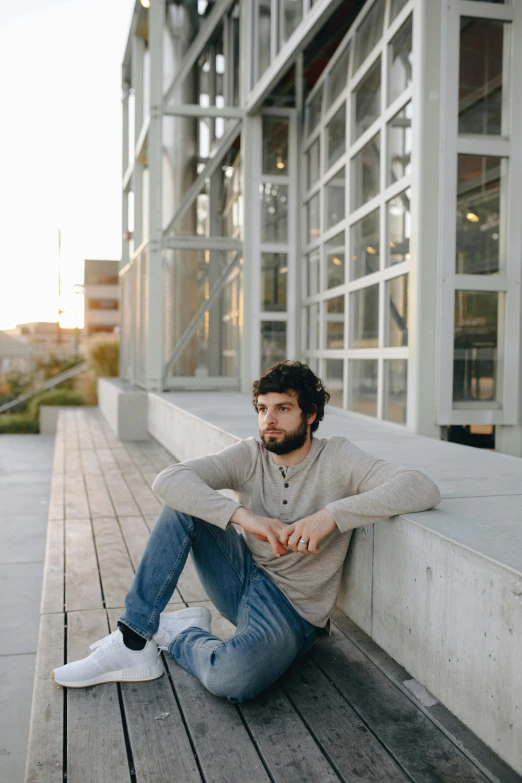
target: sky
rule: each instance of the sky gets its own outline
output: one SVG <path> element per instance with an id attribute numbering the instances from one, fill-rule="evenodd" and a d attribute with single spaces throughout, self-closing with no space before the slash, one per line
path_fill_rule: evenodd
<path id="1" fill-rule="evenodd" d="M 61 261 L 63 326 L 83 325 L 83 298 L 74 293 L 73 285 L 83 282 L 83 262 L 85 258 L 119 259 L 121 252 L 121 66 L 135 0 L 0 0 L 0 92 L 3 110 L 0 125 L 1 172 L 0 177 L 0 331 L 28 321 L 56 321 L 58 308 L 58 236 L 61 232 Z"/>

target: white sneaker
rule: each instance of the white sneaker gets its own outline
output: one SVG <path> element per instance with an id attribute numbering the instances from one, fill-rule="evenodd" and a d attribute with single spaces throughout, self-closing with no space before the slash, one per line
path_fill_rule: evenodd
<path id="1" fill-rule="evenodd" d="M 147 642 L 144 649 L 137 651 L 126 648 L 121 631 L 117 629 L 113 633 L 91 645 L 89 649 L 95 650 L 89 656 L 81 660 L 69 663 L 53 670 L 52 677 L 56 683 L 63 686 L 80 688 L 109 682 L 132 681 L 146 681 L 158 678 L 163 674 L 164 669 L 156 643 L 152 640 Z"/>
<path id="2" fill-rule="evenodd" d="M 197 627 L 210 632 L 211 630 L 211 612 L 205 607 L 192 607 L 174 612 L 161 614 L 160 619 L 160 625 L 158 631 L 153 637 L 160 650 L 168 650 L 174 639 L 181 632 L 190 627 Z"/>

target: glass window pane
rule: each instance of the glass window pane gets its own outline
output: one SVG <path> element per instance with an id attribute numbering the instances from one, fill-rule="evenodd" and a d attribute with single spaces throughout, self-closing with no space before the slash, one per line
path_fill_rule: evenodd
<path id="1" fill-rule="evenodd" d="M 321 86 L 309 104 L 307 112 L 307 133 L 310 134 L 317 126 L 321 117 L 323 86 Z"/>
<path id="2" fill-rule="evenodd" d="M 361 206 L 380 192 L 380 135 L 376 134 L 354 157 L 351 162 L 352 188 L 352 211 Z"/>
<path id="3" fill-rule="evenodd" d="M 343 104 L 333 117 L 326 129 L 327 147 L 327 169 L 334 164 L 343 154 L 345 150 L 346 130 L 346 106 L 343 102 Z"/>
<path id="4" fill-rule="evenodd" d="M 325 381 L 325 385 L 326 389 L 330 395 L 329 405 L 343 408 L 343 359 L 327 359 L 325 362 L 326 366 Z"/>
<path id="5" fill-rule="evenodd" d="M 411 215 L 410 209 L 411 199 L 411 189 L 408 189 L 388 202 L 387 207 L 388 212 L 387 219 L 388 243 L 388 248 L 386 265 L 390 266 L 410 259 Z"/>
<path id="6" fill-rule="evenodd" d="M 326 230 L 345 218 L 345 170 L 343 167 L 328 183 L 325 188 L 325 216 Z"/>
<path id="7" fill-rule="evenodd" d="M 501 134 L 503 50 L 503 40 L 504 24 L 498 21 L 473 18 L 461 17 L 460 44 L 459 91 L 459 134 Z"/>
<path id="8" fill-rule="evenodd" d="M 320 332 L 319 323 L 320 306 L 319 303 L 314 303 L 307 308 L 308 311 L 307 316 L 307 348 L 310 350 L 319 350 L 319 336 Z"/>
<path id="9" fill-rule="evenodd" d="M 262 310 L 267 311 L 286 311 L 287 303 L 287 291 L 288 263 L 286 254 L 272 253 L 261 253 L 261 278 L 262 300 Z"/>
<path id="10" fill-rule="evenodd" d="M 367 74 L 358 85 L 354 92 L 355 120 L 355 138 L 357 138 L 380 116 L 381 84 L 381 58 L 379 57 Z"/>
<path id="11" fill-rule="evenodd" d="M 362 21 L 356 33 L 355 39 L 354 60 L 354 73 L 364 61 L 382 36 L 383 28 L 385 0 L 377 0 Z"/>
<path id="12" fill-rule="evenodd" d="M 316 357 L 307 357 L 306 362 L 307 366 L 317 375 L 319 375 L 319 359 Z"/>
<path id="13" fill-rule="evenodd" d="M 258 9 L 257 29 L 258 43 L 258 51 L 256 79 L 259 79 L 270 64 L 270 44 L 271 36 L 270 32 L 271 24 L 271 5 L 270 0 L 259 0 L 257 5 Z"/>
<path id="14" fill-rule="evenodd" d="M 307 222 L 308 242 L 312 242 L 320 236 L 320 203 L 319 194 L 318 194 L 311 198 L 307 205 Z"/>
<path id="15" fill-rule="evenodd" d="M 412 137 L 411 124 L 412 106 L 410 102 L 398 113 L 394 116 L 388 125 L 389 152 L 388 175 L 388 184 L 392 184 L 399 179 L 411 172 L 411 159 Z"/>
<path id="16" fill-rule="evenodd" d="M 345 234 L 342 232 L 333 238 L 325 245 L 327 284 L 327 289 L 342 285 L 345 281 L 345 277 L 344 273 L 345 265 Z"/>
<path id="17" fill-rule="evenodd" d="M 408 0 L 392 0 L 391 6 L 390 17 L 390 25 L 405 6 Z"/>
<path id="18" fill-rule="evenodd" d="M 408 291 L 409 275 L 402 275 L 386 282 L 387 321 L 386 338 L 385 344 L 389 347 L 404 347 L 408 345 L 408 322 L 409 318 L 408 301 Z"/>
<path id="19" fill-rule="evenodd" d="M 301 21 L 303 16 L 303 0 L 281 0 L 282 4 L 283 19 L 282 42 L 287 41 L 295 30 Z"/>
<path id="20" fill-rule="evenodd" d="M 377 411 L 378 364 L 376 360 L 357 359 L 348 361 L 348 409 L 355 412 L 370 416 L 377 417 Z"/>
<path id="21" fill-rule="evenodd" d="M 457 210 L 456 272 L 463 274 L 493 274 L 499 272 L 500 206 L 500 197 L 502 174 L 500 158 L 480 156 L 458 155 Z"/>
<path id="22" fill-rule="evenodd" d="M 354 280 L 367 275 L 378 271 L 380 266 L 379 237 L 379 208 L 356 223 L 351 227 L 351 248 L 350 279 Z"/>
<path id="23" fill-rule="evenodd" d="M 287 326 L 286 322 L 276 321 L 261 321 L 261 372 L 263 372 L 271 367 L 278 362 L 283 361 L 287 358 L 286 353 L 286 330 Z"/>
<path id="24" fill-rule="evenodd" d="M 307 277 L 308 281 L 308 296 L 312 296 L 320 292 L 320 254 L 318 250 L 315 250 L 307 256 L 307 261 L 308 273 Z"/>
<path id="25" fill-rule="evenodd" d="M 455 323 L 453 379 L 453 402 L 495 401 L 497 397 L 498 361 L 498 324 L 499 296 L 498 292 L 455 291 Z"/>
<path id="26" fill-rule="evenodd" d="M 319 179 L 320 175 L 320 137 L 311 146 L 307 154 L 307 168 L 308 176 L 307 183 L 309 188 Z"/>
<path id="27" fill-rule="evenodd" d="M 326 349 L 344 349 L 344 295 L 330 299 L 326 301 Z"/>
<path id="28" fill-rule="evenodd" d="M 350 48 L 349 44 L 344 50 L 335 64 L 328 78 L 327 95 L 327 108 L 331 106 L 346 86 L 349 61 Z"/>
<path id="29" fill-rule="evenodd" d="M 372 348 L 378 346 L 379 299 L 379 285 L 377 284 L 350 293 L 350 308 L 351 318 L 350 341 L 350 348 Z"/>
<path id="30" fill-rule="evenodd" d="M 384 418 L 389 421 L 405 424 L 407 417 L 407 360 L 403 359 L 384 360 L 384 366 L 386 397 L 384 409 Z"/>
<path id="31" fill-rule="evenodd" d="M 287 119 L 277 117 L 263 116 L 263 174 L 276 175 L 288 175 L 288 144 L 289 124 Z"/>
<path id="32" fill-rule="evenodd" d="M 392 103 L 400 94 L 412 84 L 412 18 L 410 14 L 408 19 L 395 36 L 390 45 L 390 64 L 388 105 Z"/>
<path id="33" fill-rule="evenodd" d="M 288 186 L 272 182 L 260 185 L 259 189 L 262 206 L 262 242 L 276 242 L 287 243 Z"/>

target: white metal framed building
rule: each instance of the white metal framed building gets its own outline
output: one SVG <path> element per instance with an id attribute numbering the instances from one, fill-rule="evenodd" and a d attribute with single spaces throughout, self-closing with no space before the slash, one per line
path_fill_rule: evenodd
<path id="1" fill-rule="evenodd" d="M 333 405 L 438 438 L 473 438 L 475 431 L 501 451 L 522 457 L 521 350 L 522 183 L 522 48 L 522 2 L 471 0 L 208 0 L 137 0 L 123 65 L 123 209 L 121 377 L 151 391 L 177 389 L 250 390 L 253 378 L 280 358 L 302 358 L 325 379 Z"/>

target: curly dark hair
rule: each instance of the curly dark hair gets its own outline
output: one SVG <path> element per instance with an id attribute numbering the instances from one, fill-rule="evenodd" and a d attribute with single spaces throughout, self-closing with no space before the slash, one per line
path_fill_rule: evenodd
<path id="1" fill-rule="evenodd" d="M 311 433 L 316 431 L 324 417 L 324 409 L 330 398 L 330 394 L 326 391 L 323 383 L 306 364 L 296 361 L 285 360 L 278 363 L 263 373 L 260 378 L 253 383 L 252 391 L 254 408 L 257 412 L 257 402 L 259 394 L 267 394 L 272 392 L 289 394 L 297 397 L 299 406 L 302 412 L 303 419 L 315 412 L 317 416 L 311 425 Z"/>

